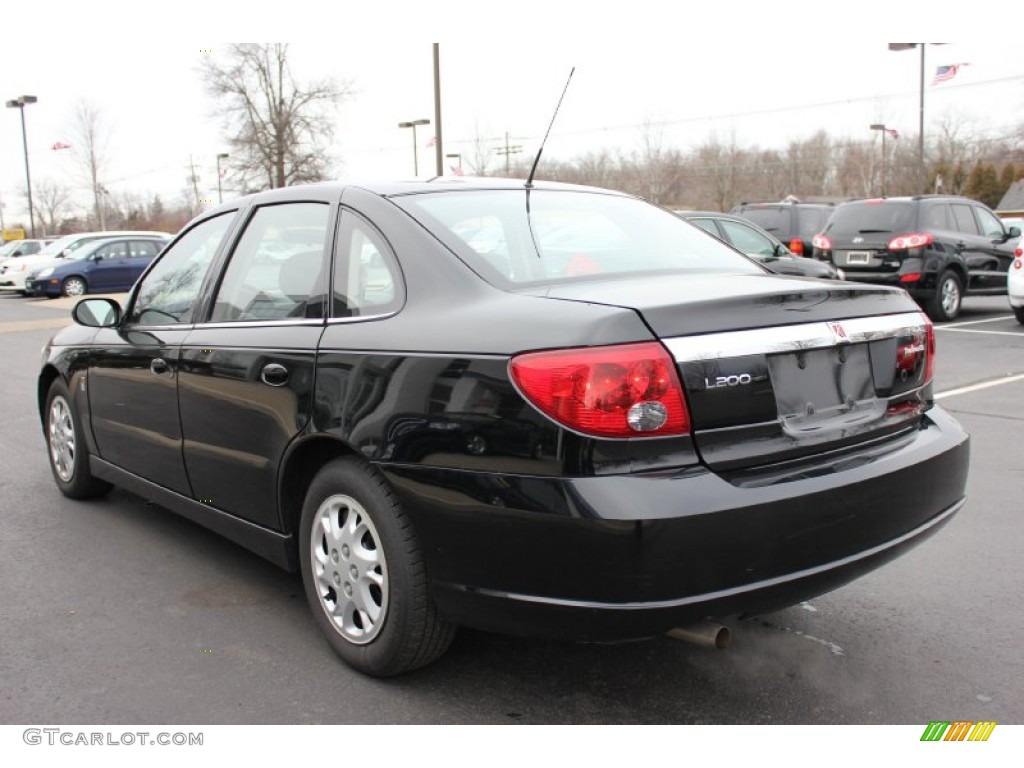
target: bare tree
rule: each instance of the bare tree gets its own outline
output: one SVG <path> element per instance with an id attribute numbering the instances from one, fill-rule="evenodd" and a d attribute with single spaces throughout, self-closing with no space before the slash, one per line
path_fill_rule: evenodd
<path id="1" fill-rule="evenodd" d="M 735 136 L 731 134 L 729 144 L 722 144 L 714 133 L 710 138 L 696 150 L 695 156 L 700 172 L 704 177 L 707 191 L 704 198 L 708 203 L 707 207 L 726 212 L 738 201 L 742 194 L 738 181 L 746 159 L 744 151 L 737 146 Z"/>
<path id="2" fill-rule="evenodd" d="M 475 134 L 470 151 L 469 156 L 465 159 L 473 176 L 486 176 L 490 174 L 494 158 L 494 151 L 497 140 L 486 138 L 489 131 L 488 127 L 481 128 L 479 121 L 475 125 Z"/>
<path id="3" fill-rule="evenodd" d="M 70 129 L 72 140 L 72 150 L 93 196 L 96 222 L 100 230 L 106 230 L 105 202 L 103 198 L 106 193 L 101 181 L 109 160 L 108 148 L 111 136 L 111 130 L 100 109 L 87 101 L 79 101 L 75 108 Z"/>
<path id="4" fill-rule="evenodd" d="M 35 207 L 39 215 L 43 231 L 43 236 L 53 235 L 59 232 L 62 221 L 70 216 L 72 205 L 72 196 L 68 188 L 55 182 L 51 179 L 45 178 L 34 184 L 33 194 Z"/>
<path id="5" fill-rule="evenodd" d="M 333 135 L 332 109 L 337 103 L 351 95 L 351 84 L 328 78 L 301 86 L 293 76 L 289 62 L 288 45 L 280 43 L 245 43 L 230 45 L 225 61 L 207 58 L 201 68 L 208 93 L 216 100 L 215 112 L 223 119 L 231 151 L 230 170 L 241 189 L 274 188 L 323 179 L 331 166 L 327 150 Z"/>

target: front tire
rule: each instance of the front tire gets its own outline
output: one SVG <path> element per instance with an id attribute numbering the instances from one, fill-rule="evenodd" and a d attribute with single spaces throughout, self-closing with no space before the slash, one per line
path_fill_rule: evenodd
<path id="1" fill-rule="evenodd" d="M 61 294 L 66 297 L 74 297 L 86 294 L 88 291 L 87 285 L 84 279 L 79 277 L 69 277 L 64 280 L 61 286 Z"/>
<path id="2" fill-rule="evenodd" d="M 926 310 L 930 317 L 937 322 L 944 322 L 953 320 L 959 315 L 963 296 L 962 282 L 958 275 L 951 270 L 946 270 L 940 276 L 937 282 L 935 292 Z"/>
<path id="3" fill-rule="evenodd" d="M 456 631 L 438 612 L 430 595 L 425 565 L 411 524 L 381 474 L 355 456 L 333 460 L 321 469 L 309 486 L 303 508 L 299 542 L 300 565 L 307 598 L 316 621 L 337 654 L 358 671 L 377 677 L 393 676 L 432 663 L 446 651 Z"/>
<path id="4" fill-rule="evenodd" d="M 112 485 L 91 475 L 89 467 L 89 456 L 79 418 L 72 404 L 72 399 L 64 380 L 56 379 L 50 386 L 46 403 L 46 435 L 50 467 L 59 490 L 66 496 L 76 499 L 86 499 L 101 496 L 110 491 Z"/>
<path id="5" fill-rule="evenodd" d="M 1015 316 L 1017 320 L 1020 324 L 1024 325 L 1024 306 L 1019 307 L 1012 307 Z"/>

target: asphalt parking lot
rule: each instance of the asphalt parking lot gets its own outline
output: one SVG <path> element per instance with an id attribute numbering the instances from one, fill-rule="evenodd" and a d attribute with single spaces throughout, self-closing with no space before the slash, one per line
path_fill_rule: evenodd
<path id="1" fill-rule="evenodd" d="M 735 639 L 730 651 L 709 651 L 666 638 L 619 645 L 545 643 L 464 631 L 440 663 L 389 682 L 362 677 L 341 664 L 320 637 L 307 608 L 299 579 L 205 530 L 121 490 L 88 504 L 64 499 L 52 484 L 34 399 L 40 349 L 54 329 L 70 321 L 62 300 L 47 302 L 0 295 L 0 338 L 6 366 L 0 393 L 6 408 L 0 452 L 0 499 L 5 519 L 0 544 L 0 680 L 0 723 L 233 724 L 238 723 L 406 723 L 921 724 L 938 719 L 1024 723 L 1024 661 L 1021 657 L 1024 527 L 1020 517 L 1024 498 L 1024 328 L 1013 320 L 1004 297 L 967 299 L 958 321 L 937 328 L 936 390 L 942 406 L 953 412 L 973 437 L 967 506 L 944 530 L 906 556 L 840 590 L 781 612 L 731 623 Z"/>

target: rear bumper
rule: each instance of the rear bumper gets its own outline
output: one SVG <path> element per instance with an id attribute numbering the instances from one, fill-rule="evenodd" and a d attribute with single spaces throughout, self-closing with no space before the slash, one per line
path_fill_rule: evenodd
<path id="1" fill-rule="evenodd" d="M 701 618 L 773 610 L 827 592 L 880 566 L 930 536 L 951 519 L 964 503 L 970 440 L 955 421 L 939 408 L 931 409 L 920 429 L 893 442 L 888 450 L 854 453 L 787 474 L 723 477 L 701 468 L 675 472 L 572 479 L 493 475 L 413 467 L 382 467 L 413 520 L 424 549 L 438 607 L 454 623 L 511 634 L 584 639 L 623 639 L 656 635 Z"/>

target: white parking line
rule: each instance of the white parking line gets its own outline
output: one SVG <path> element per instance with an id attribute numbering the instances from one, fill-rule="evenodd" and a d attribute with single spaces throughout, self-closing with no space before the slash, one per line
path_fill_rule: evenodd
<path id="1" fill-rule="evenodd" d="M 936 400 L 948 397 L 967 393 L 1018 381 L 1024 381 L 1024 374 L 1017 374 L 1003 377 L 938 393 L 934 396 Z"/>
<path id="2" fill-rule="evenodd" d="M 935 327 L 937 331 L 948 331 L 956 333 L 970 333 L 988 335 L 999 335 L 1010 336 L 1020 338 L 1024 338 L 1024 331 L 991 331 L 974 329 L 939 327 Z"/>
<path id="3" fill-rule="evenodd" d="M 996 317 L 978 320 L 955 323 L 940 326 L 936 326 L 936 329 L 944 329 L 957 328 L 957 327 L 984 323 L 995 322 L 1012 318 L 1014 315 L 1005 315 Z"/>

